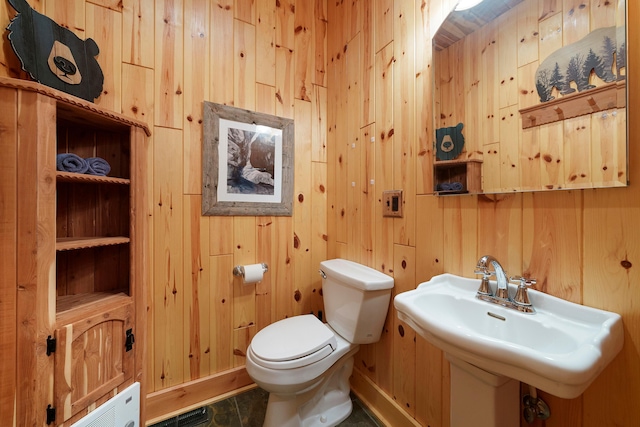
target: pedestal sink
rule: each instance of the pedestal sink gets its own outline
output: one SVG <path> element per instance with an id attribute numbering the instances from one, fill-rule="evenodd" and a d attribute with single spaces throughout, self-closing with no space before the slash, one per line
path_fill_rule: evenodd
<path id="1" fill-rule="evenodd" d="M 461 416 L 453 413 L 455 408 L 468 407 L 469 402 L 460 402 L 458 398 L 483 398 L 488 392 L 475 389 L 489 384 L 496 401 L 508 400 L 507 408 L 500 409 L 501 402 L 488 402 L 489 406 L 496 403 L 496 409 L 487 409 L 486 417 L 501 417 L 501 411 L 513 413 L 511 406 L 515 404 L 516 427 L 518 423 L 518 380 L 561 398 L 574 398 L 580 395 L 621 350 L 623 345 L 623 328 L 621 315 L 569 302 L 535 290 L 529 291 L 529 297 L 536 312 L 531 315 L 476 299 L 476 293 L 480 281 L 444 273 L 421 284 L 414 290 L 398 294 L 393 301 L 399 318 L 414 328 L 417 333 L 442 350 L 452 363 L 452 427 L 456 427 L 454 421 Z M 510 426 L 513 421 L 507 420 L 486 424 Z M 475 414 L 475 426 L 482 416 Z"/>

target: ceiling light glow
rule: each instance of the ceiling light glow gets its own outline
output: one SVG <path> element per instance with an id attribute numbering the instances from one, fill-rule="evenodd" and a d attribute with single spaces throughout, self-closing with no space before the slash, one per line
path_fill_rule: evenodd
<path id="1" fill-rule="evenodd" d="M 483 1 L 481 0 L 460 0 L 455 9 L 456 11 L 460 11 L 469 9 L 475 6 L 481 2 Z"/>

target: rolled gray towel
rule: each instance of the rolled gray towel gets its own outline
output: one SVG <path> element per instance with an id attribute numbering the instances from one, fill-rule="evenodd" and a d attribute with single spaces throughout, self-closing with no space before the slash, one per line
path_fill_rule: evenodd
<path id="1" fill-rule="evenodd" d="M 85 159 L 88 164 L 88 168 L 87 173 L 93 175 L 106 176 L 110 172 L 111 168 L 108 162 L 102 158 L 98 157 L 93 157 Z"/>
<path id="2" fill-rule="evenodd" d="M 85 173 L 89 168 L 88 162 L 84 159 L 75 154 L 71 153 L 62 153 L 57 155 L 56 160 L 56 164 L 57 170 L 66 172 L 81 173 Z"/>
<path id="3" fill-rule="evenodd" d="M 463 189 L 463 183 L 455 181 L 450 183 L 450 189 L 454 191 L 462 191 Z"/>

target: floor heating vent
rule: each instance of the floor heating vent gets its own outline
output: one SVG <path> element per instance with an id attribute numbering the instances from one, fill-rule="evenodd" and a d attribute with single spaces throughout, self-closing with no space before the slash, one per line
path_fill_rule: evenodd
<path id="1" fill-rule="evenodd" d="M 140 427 L 140 384 L 136 382 L 112 398 L 80 420 L 70 427 Z"/>
<path id="2" fill-rule="evenodd" d="M 208 424 L 211 419 L 211 411 L 206 407 L 202 407 L 177 416 L 152 425 L 151 427 L 199 427 Z"/>

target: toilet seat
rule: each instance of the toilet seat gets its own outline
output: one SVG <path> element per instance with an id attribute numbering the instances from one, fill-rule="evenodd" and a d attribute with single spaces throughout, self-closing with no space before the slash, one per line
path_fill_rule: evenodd
<path id="1" fill-rule="evenodd" d="M 277 370 L 298 368 L 309 365 L 323 359 L 335 351 L 337 347 L 337 342 L 334 332 L 326 325 L 312 315 L 302 315 L 281 320 L 266 327 L 257 333 L 253 338 L 250 345 L 250 350 L 255 358 L 255 362 L 264 367 Z"/>

